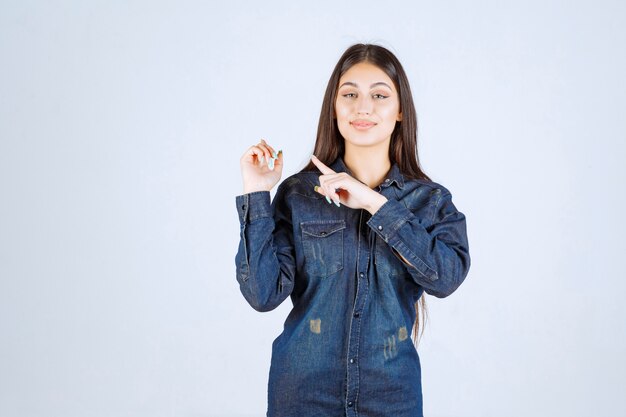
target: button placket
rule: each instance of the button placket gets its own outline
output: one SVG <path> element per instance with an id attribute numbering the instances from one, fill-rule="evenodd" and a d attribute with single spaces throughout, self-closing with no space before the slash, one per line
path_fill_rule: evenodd
<path id="1" fill-rule="evenodd" d="M 366 278 L 367 268 L 369 264 L 371 246 L 371 236 L 369 233 L 369 229 L 366 224 L 367 218 L 362 209 L 358 229 L 360 234 L 356 252 L 357 256 L 357 263 L 356 296 L 354 300 L 353 313 L 354 320 L 351 320 L 348 338 L 347 357 L 347 389 L 345 398 L 347 407 L 351 409 L 350 415 L 355 414 L 356 405 L 356 401 L 359 391 L 359 369 L 358 364 L 359 344 L 361 325 L 361 317 L 360 313 L 362 310 L 369 291 L 369 284 Z M 358 270 L 362 264 L 364 270 Z"/>

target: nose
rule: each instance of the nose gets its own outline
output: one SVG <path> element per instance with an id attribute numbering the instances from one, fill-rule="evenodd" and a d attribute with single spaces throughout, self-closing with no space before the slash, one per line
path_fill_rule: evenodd
<path id="1" fill-rule="evenodd" d="M 367 95 L 360 95 L 357 100 L 356 105 L 356 110 L 357 114 L 370 114 L 372 110 L 373 103 L 371 97 Z"/>

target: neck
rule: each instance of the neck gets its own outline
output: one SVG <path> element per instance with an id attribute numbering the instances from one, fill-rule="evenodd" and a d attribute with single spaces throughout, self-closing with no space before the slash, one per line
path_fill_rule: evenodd
<path id="1" fill-rule="evenodd" d="M 379 185 L 383 182 L 391 167 L 391 164 L 389 159 L 387 150 L 382 151 L 380 150 L 372 151 L 372 149 L 358 148 L 352 148 L 346 147 L 343 160 L 346 166 L 352 173 L 355 178 L 367 185 L 372 189 Z"/>

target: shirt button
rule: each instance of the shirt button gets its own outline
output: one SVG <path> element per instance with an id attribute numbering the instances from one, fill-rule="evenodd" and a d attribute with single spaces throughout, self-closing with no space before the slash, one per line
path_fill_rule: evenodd
<path id="1" fill-rule="evenodd" d="M 348 402 L 348 407 L 352 407 L 353 406 L 353 402 L 351 401 Z"/>
<path id="2" fill-rule="evenodd" d="M 389 182 L 391 180 L 389 179 L 385 179 L 385 182 Z"/>
<path id="3" fill-rule="evenodd" d="M 361 272 L 359 275 L 362 279 L 364 277 L 364 273 Z"/>
<path id="4" fill-rule="evenodd" d="M 355 315 L 353 316 L 358 318 L 360 314 L 359 312 L 355 312 L 354 314 Z"/>
<path id="5" fill-rule="evenodd" d="M 383 226 L 381 225 L 379 225 L 378 228 L 378 230 L 383 230 Z"/>
<path id="6" fill-rule="evenodd" d="M 241 209 L 242 208 L 244 211 L 246 209 L 246 205 L 242 205 Z"/>
<path id="7" fill-rule="evenodd" d="M 352 357 L 349 362 L 352 364 L 354 363 L 354 359 Z"/>

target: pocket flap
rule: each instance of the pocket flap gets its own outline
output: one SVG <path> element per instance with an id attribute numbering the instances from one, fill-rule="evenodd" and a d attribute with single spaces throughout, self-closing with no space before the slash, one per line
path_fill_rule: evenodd
<path id="1" fill-rule="evenodd" d="M 309 221 L 300 223 L 303 233 L 308 235 L 316 237 L 326 237 L 331 235 L 336 232 L 346 228 L 345 220 L 322 220 L 318 221 Z"/>

